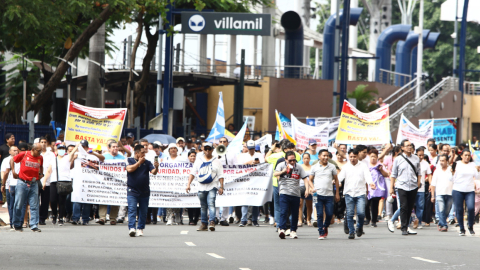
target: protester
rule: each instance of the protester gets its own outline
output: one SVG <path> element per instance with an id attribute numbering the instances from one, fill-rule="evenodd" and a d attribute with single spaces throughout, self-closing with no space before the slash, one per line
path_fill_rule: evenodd
<path id="1" fill-rule="evenodd" d="M 143 231 L 145 228 L 148 207 L 150 195 L 150 188 L 149 173 L 156 175 L 158 171 L 158 160 L 153 164 L 149 161 L 145 159 L 146 148 L 138 144 L 134 149 L 134 158 L 128 158 L 126 167 L 127 175 L 127 191 L 128 213 L 128 224 L 129 234 L 131 237 L 138 236 L 143 236 Z M 137 210 L 137 203 L 138 205 L 138 226 L 136 226 Z"/>
<path id="2" fill-rule="evenodd" d="M 10 229 L 14 229 L 13 224 L 13 220 L 15 197 L 15 188 L 17 184 L 17 179 L 13 178 L 13 175 L 11 171 L 10 162 L 11 159 L 18 155 L 19 151 L 17 147 L 13 145 L 10 147 L 9 156 L 4 159 L 1 164 L 2 181 L 1 190 L 3 194 L 5 192 L 6 196 L 9 216 Z M 19 174 L 20 164 L 16 163 L 14 168 L 16 173 Z"/>
<path id="3" fill-rule="evenodd" d="M 431 173 L 430 165 L 424 158 L 424 153 L 425 147 L 420 147 L 415 151 L 420 160 L 421 185 L 418 190 L 417 193 L 415 205 L 415 213 L 417 218 L 414 222 L 413 229 L 418 229 L 416 228 L 423 229 L 422 224 L 425 206 L 425 191 L 428 191 L 429 183 L 431 183 L 432 171 Z"/>
<path id="4" fill-rule="evenodd" d="M 227 137 L 223 137 L 219 139 L 219 145 L 221 145 L 225 147 L 227 152 L 226 151 L 225 155 L 220 155 L 220 153 L 217 153 L 216 148 L 214 151 L 213 156 L 218 158 L 223 166 L 231 165 L 235 164 L 236 160 L 236 154 L 232 152 L 227 151 L 229 143 Z M 230 215 L 233 211 L 233 207 L 232 206 L 232 211 L 230 213 L 230 207 L 223 207 L 220 216 L 220 208 L 217 208 L 216 213 L 217 218 L 219 217 L 220 220 L 219 223 L 222 226 L 229 226 L 229 223 L 233 223 L 234 222 L 234 218 Z M 188 138 L 187 140 L 187 147 L 188 145 Z"/>
<path id="5" fill-rule="evenodd" d="M 189 176 L 186 192 L 189 193 L 191 189 L 191 183 L 197 175 L 198 187 L 198 197 L 200 201 L 201 209 L 201 225 L 196 231 L 215 231 L 215 203 L 217 191 L 220 196 L 224 193 L 224 183 L 223 168 L 219 160 L 212 156 L 213 150 L 213 144 L 208 142 L 204 146 L 204 150 L 205 154 L 201 158 L 197 158 Z"/>
<path id="6" fill-rule="evenodd" d="M 444 232 L 448 232 L 448 224 L 446 220 L 452 206 L 453 200 L 452 196 L 453 182 L 452 170 L 450 166 L 448 166 L 448 157 L 444 155 L 439 155 L 439 165 L 433 174 L 433 177 L 430 191 L 432 195 L 430 200 L 437 203 L 438 205 L 437 213 L 439 217 L 439 221 L 437 227 L 439 231 Z"/>
<path id="7" fill-rule="evenodd" d="M 18 179 L 17 185 L 15 191 L 15 201 L 13 222 L 16 231 L 23 232 L 22 224 L 23 218 L 23 209 L 24 205 L 27 201 L 30 206 L 30 229 L 34 232 L 42 232 L 38 227 L 38 222 L 37 215 L 38 217 L 39 198 L 38 194 L 39 190 L 39 180 L 43 175 L 43 158 L 41 155 L 42 146 L 38 143 L 34 143 L 31 151 L 25 151 L 20 153 L 11 159 L 10 164 L 10 168 L 15 168 L 14 163 L 20 163 L 20 169 L 18 175 L 14 170 L 12 173 L 14 178 Z"/>
<path id="8" fill-rule="evenodd" d="M 339 187 L 339 181 L 337 177 L 337 171 L 335 166 L 327 161 L 329 158 L 327 149 L 321 149 L 318 154 L 318 158 L 319 162 L 312 167 L 309 176 L 306 187 L 307 189 L 305 194 L 316 194 L 317 201 L 316 205 L 317 219 L 317 223 L 319 234 L 319 240 L 323 240 L 327 238 L 328 234 L 328 228 L 332 219 L 334 211 L 334 202 L 340 201 L 339 188 L 335 188 L 335 198 L 333 194 L 333 181 L 336 187 Z M 325 223 L 323 214 L 325 210 Z"/>
<path id="9" fill-rule="evenodd" d="M 308 196 L 305 196 L 307 189 L 303 181 L 300 181 L 301 195 L 299 209 L 299 218 L 298 227 L 302 227 L 304 222 L 304 206 L 307 208 L 306 215 L 307 226 L 312 227 L 311 216 L 312 216 L 313 208 L 312 194 L 308 194 Z M 310 157 L 312 156 L 307 152 L 302 155 L 302 167 L 309 176 L 312 169 L 311 161 Z M 318 160 L 318 156 L 317 158 L 316 160 Z"/>
<path id="10" fill-rule="evenodd" d="M 66 148 L 63 144 L 59 144 L 56 151 L 50 166 L 45 177 L 50 179 L 51 190 L 50 195 L 50 203 L 52 210 L 52 223 L 56 225 L 57 217 L 58 215 L 58 225 L 63 227 L 64 223 L 64 218 L 66 218 L 66 206 L 67 194 L 63 194 L 58 187 L 59 183 L 67 183 L 72 184 L 70 174 L 71 156 L 65 157 L 66 152 Z M 57 213 L 57 206 L 59 210 Z"/>
<path id="11" fill-rule="evenodd" d="M 55 154 L 51 151 L 46 149 L 50 146 L 48 140 L 44 137 L 40 137 L 40 144 L 42 147 L 42 152 L 41 154 L 43 158 L 43 170 L 46 176 L 39 180 L 42 182 L 42 189 L 40 189 L 40 195 L 41 199 L 40 208 L 39 221 L 39 225 L 46 225 L 45 220 L 48 219 L 48 209 L 50 205 L 51 196 L 50 193 L 50 186 L 51 181 L 50 177 L 52 174 L 52 169 L 56 168 L 53 163 L 55 160 Z"/>
<path id="12" fill-rule="evenodd" d="M 379 206 L 380 200 L 387 197 L 388 191 L 385 179 L 389 177 L 389 173 L 387 172 L 382 164 L 378 162 L 378 150 L 373 149 L 369 151 L 369 160 L 370 158 L 369 167 L 370 172 L 374 185 L 375 183 L 375 188 L 373 189 L 369 187 L 367 197 L 369 206 L 371 213 L 371 227 L 377 227 L 376 223 L 378 222 Z"/>
<path id="13" fill-rule="evenodd" d="M 2 164 L 4 159 L 10 156 L 10 147 L 14 145 L 15 143 L 15 136 L 11 133 L 6 133 L 5 136 L 5 144 L 1 145 L 0 148 L 0 164 Z M 5 192 L 1 191 L 3 192 L 0 192 L 0 205 L 7 201 Z"/>
<path id="14" fill-rule="evenodd" d="M 189 225 L 197 226 L 198 222 L 200 215 L 200 208 L 187 208 L 189 219 Z M 196 154 L 195 149 L 193 149 L 189 152 L 188 157 L 189 162 L 193 165 L 191 166 L 193 166 L 196 160 Z M 227 221 L 227 225 L 225 226 L 229 226 Z"/>

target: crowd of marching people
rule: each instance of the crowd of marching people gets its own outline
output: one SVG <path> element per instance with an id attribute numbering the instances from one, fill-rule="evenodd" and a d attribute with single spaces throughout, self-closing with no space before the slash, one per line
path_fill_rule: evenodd
<path id="1" fill-rule="evenodd" d="M 66 144 L 60 136 L 56 142 L 48 136 L 37 138 L 32 145 L 22 141 L 16 142 L 14 134 L 7 133 L 4 144 L 0 146 L 1 190 L 6 202 L 3 207 L 8 208 L 9 219 L 3 223 L 14 231 L 21 232 L 26 228 L 38 233 L 49 222 L 56 226 L 73 225 L 88 225 L 92 223 L 115 225 L 128 222 L 129 236 L 143 236 L 146 224 L 185 225 L 199 226 L 197 231 L 215 231 L 216 226 L 260 226 L 260 222 L 272 225 L 281 239 L 298 237 L 299 227 L 316 227 L 321 241 L 327 238 L 331 224 L 342 224 L 349 240 L 364 236 L 363 226 L 379 227 L 379 222 L 392 233 L 399 229 L 402 235 L 415 235 L 419 229 L 436 225 L 439 232 L 447 232 L 451 226 L 459 226 L 459 236 L 475 234 L 473 227 L 480 211 L 480 176 L 468 146 L 464 144 L 454 148 L 447 144 L 436 144 L 435 139 L 429 139 L 426 147 L 417 147 L 407 139 L 395 146 L 388 144 L 378 147 L 361 145 L 351 146 L 335 144 L 327 149 L 318 149 L 316 140 L 310 140 L 306 149 L 299 149 L 289 140 L 274 141 L 271 147 L 262 148 L 252 140 L 246 139 L 241 153 L 231 153 L 225 150 L 230 142 L 226 136 L 214 143 L 205 141 L 205 136 L 176 139 L 176 143 L 164 144 L 143 139 L 138 140 L 130 133 L 119 141 L 109 140 L 105 149 L 89 147 L 89 141 L 83 140 L 75 144 Z M 80 158 L 83 166 L 97 167 L 106 160 L 125 161 L 127 176 L 127 206 L 111 206 L 72 202 L 72 171 Z M 272 163 L 273 173 L 272 181 L 273 197 L 264 205 L 251 206 L 215 207 L 216 198 L 224 193 L 224 165 L 253 164 Z M 151 208 L 148 204 L 150 194 L 149 174 L 157 174 L 161 162 L 175 163 L 180 162 L 192 163 L 191 174 L 185 184 L 185 192 L 190 193 L 192 182 L 197 181 L 200 208 Z"/>

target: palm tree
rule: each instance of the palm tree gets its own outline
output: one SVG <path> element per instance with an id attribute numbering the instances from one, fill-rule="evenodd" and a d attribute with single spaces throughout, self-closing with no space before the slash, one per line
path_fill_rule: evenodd
<path id="1" fill-rule="evenodd" d="M 372 90 L 366 90 L 367 85 L 358 85 L 354 91 L 350 93 L 346 94 L 349 99 L 351 98 L 356 99 L 356 108 L 362 112 L 367 113 L 375 110 L 377 107 L 375 103 L 375 98 L 374 94 L 378 95 L 378 91 L 376 89 Z"/>

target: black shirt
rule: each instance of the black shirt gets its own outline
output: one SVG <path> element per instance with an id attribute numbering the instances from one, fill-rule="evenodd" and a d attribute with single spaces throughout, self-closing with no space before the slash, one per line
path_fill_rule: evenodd
<path id="1" fill-rule="evenodd" d="M 131 173 L 127 172 L 127 196 L 146 197 L 150 196 L 149 179 L 149 172 L 153 170 L 154 168 L 153 164 L 149 161 L 145 159 L 145 162 L 138 167 L 135 171 Z M 127 158 L 127 166 L 136 164 L 137 161 L 133 158 Z"/>

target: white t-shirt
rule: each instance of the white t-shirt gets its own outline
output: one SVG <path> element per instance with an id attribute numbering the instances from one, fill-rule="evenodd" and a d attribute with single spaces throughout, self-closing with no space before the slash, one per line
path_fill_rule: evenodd
<path id="1" fill-rule="evenodd" d="M 330 163 L 327 163 L 327 166 L 323 166 L 320 162 L 313 166 L 309 174 L 310 175 L 314 176 L 314 186 L 316 190 L 317 195 L 326 196 L 334 196 L 333 190 L 333 186 L 332 181 L 337 173 L 336 166 Z"/>
<path id="2" fill-rule="evenodd" d="M 14 179 L 13 176 L 12 171 L 10 171 L 7 177 L 6 183 L 5 186 L 6 189 L 9 189 L 10 186 L 16 186 L 17 184 L 17 179 Z M 10 165 L 10 161 L 12 158 L 12 156 L 8 156 L 2 161 L 1 168 L 1 172 L 3 172 L 11 168 Z M 18 174 L 20 170 L 20 163 L 14 163 L 15 165 L 15 172 Z"/>
<path id="3" fill-rule="evenodd" d="M 173 159 L 169 156 L 163 159 L 163 162 L 175 163 L 188 162 L 189 162 L 188 158 L 177 155 L 178 156 L 174 159 Z"/>
<path id="4" fill-rule="evenodd" d="M 453 190 L 459 191 L 462 192 L 471 192 L 475 190 L 474 179 L 478 176 L 478 172 L 476 168 L 470 164 L 465 164 L 461 161 L 458 161 L 455 169 L 455 173 L 453 177 Z"/>
<path id="5" fill-rule="evenodd" d="M 52 171 L 51 182 L 57 182 L 60 178 L 60 181 L 71 181 L 70 170 L 70 164 L 69 155 L 65 155 L 60 159 L 57 158 L 57 162 L 55 162 L 52 166 Z M 98 160 L 98 158 L 92 155 L 88 155 L 88 159 L 93 160 Z M 56 165 L 58 162 L 58 179 L 56 174 L 57 172 Z"/>
<path id="6" fill-rule="evenodd" d="M 235 164 L 244 164 L 248 162 L 253 161 L 257 158 L 258 158 L 260 163 L 265 163 L 265 159 L 263 154 L 256 152 L 253 155 L 253 156 L 248 153 L 243 153 L 237 156 L 236 159 L 237 159 Z"/>
<path id="7" fill-rule="evenodd" d="M 223 173 L 223 167 L 221 163 L 218 159 L 215 158 L 212 162 L 212 175 L 214 175 L 214 178 L 212 182 L 207 184 L 198 183 L 198 191 L 209 191 L 213 189 L 214 188 L 219 188 L 219 180 L 220 178 L 224 178 Z M 198 156 L 195 162 L 191 171 L 191 174 L 197 177 L 199 171 L 202 164 L 206 161 L 203 157 L 198 159 Z"/>
<path id="8" fill-rule="evenodd" d="M 430 165 L 427 161 L 423 160 L 420 162 L 421 176 L 421 181 L 422 185 L 421 188 L 418 189 L 418 192 L 425 192 L 425 183 L 426 175 L 430 175 L 431 173 Z"/>
<path id="9" fill-rule="evenodd" d="M 449 165 L 445 171 L 440 167 L 436 168 L 432 178 L 432 186 L 435 186 L 435 192 L 436 196 L 441 195 L 452 195 L 453 181 L 453 176 L 451 172 L 451 168 Z"/>
<path id="10" fill-rule="evenodd" d="M 52 166 L 52 171 L 51 176 L 47 179 L 46 180 L 46 186 L 50 186 L 51 178 L 54 174 L 55 158 L 56 155 L 52 152 L 48 150 L 44 153 L 40 153 L 43 157 L 43 172 L 45 176 L 47 172 L 47 171 L 50 166 Z M 44 177 L 42 177 L 41 181 L 42 181 L 43 184 Z"/>

